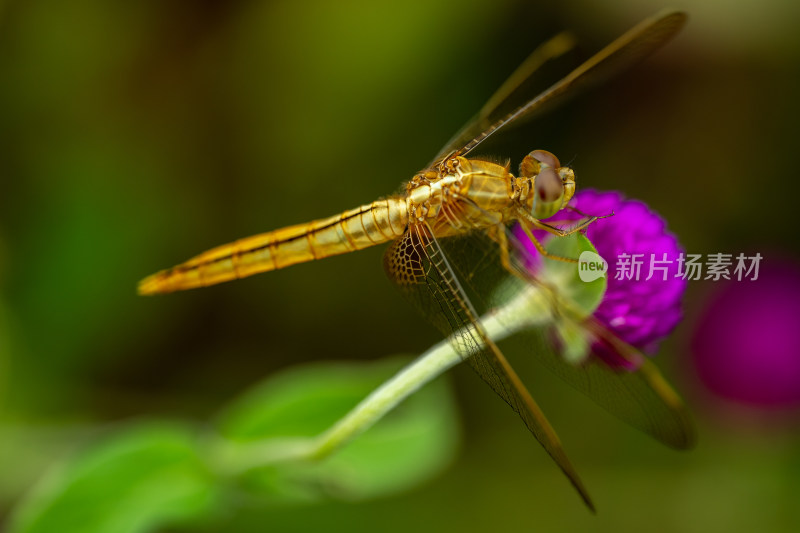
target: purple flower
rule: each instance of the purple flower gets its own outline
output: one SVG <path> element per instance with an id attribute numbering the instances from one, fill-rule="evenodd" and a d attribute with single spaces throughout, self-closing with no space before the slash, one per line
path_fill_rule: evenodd
<path id="1" fill-rule="evenodd" d="M 675 236 L 668 232 L 664 220 L 644 203 L 634 200 L 626 200 L 619 192 L 600 192 L 592 190 L 581 190 L 573 198 L 569 205 L 587 215 L 614 215 L 594 222 L 585 230 L 586 236 L 609 265 L 606 291 L 601 303 L 594 313 L 595 318 L 626 342 L 648 353 L 655 353 L 658 343 L 672 331 L 682 318 L 680 302 L 687 283 L 679 274 L 682 250 Z M 526 260 L 528 267 L 535 271 L 543 259 L 520 227 L 516 227 L 514 232 L 530 253 Z M 557 227 L 566 227 L 585 216 L 574 211 L 562 210 L 546 222 Z M 611 364 L 620 364 L 607 350 L 597 344 L 592 348 L 595 353 Z M 541 240 L 550 237 L 546 232 L 537 232 L 536 236 Z M 639 263 L 637 274 L 635 263 Z"/>
<path id="2" fill-rule="evenodd" d="M 800 298 L 800 265 L 789 261 L 774 260 L 761 262 L 758 279 L 731 280 L 716 286 L 717 291 L 709 300 L 692 336 L 691 351 L 698 376 L 709 390 L 720 397 L 753 407 L 775 409 L 800 407 Z"/>

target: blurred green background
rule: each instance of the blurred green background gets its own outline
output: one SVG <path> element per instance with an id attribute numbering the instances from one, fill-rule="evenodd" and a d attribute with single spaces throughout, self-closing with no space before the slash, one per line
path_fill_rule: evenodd
<path id="1" fill-rule="evenodd" d="M 26 0 L 0 3 L 0 479 L 0 518 L 58 461 L 91 438 L 98 427 L 144 416 L 205 421 L 237 394 L 279 369 L 320 360 L 373 360 L 399 353 L 420 353 L 440 339 L 383 278 L 380 247 L 201 290 L 150 299 L 135 296 L 136 281 L 219 243 L 331 214 L 390 193 L 423 166 L 539 42 L 563 29 L 572 29 L 591 52 L 665 5 L 652 1 L 515 1 L 322 2 Z M 688 453 L 673 452 L 629 428 L 525 361 L 513 361 L 549 416 L 592 493 L 600 513 L 592 517 L 514 414 L 466 367 L 452 371 L 463 434 L 461 450 L 448 470 L 414 490 L 362 502 L 328 502 L 309 508 L 251 503 L 234 506 L 222 517 L 170 531 L 405 531 L 533 530 L 552 531 L 796 531 L 800 526 L 800 436 L 794 413 L 738 409 L 710 395 L 696 376 L 686 347 L 713 283 L 694 282 L 688 289 L 685 320 L 656 361 L 698 415 L 699 447 Z M 751 253 L 797 261 L 797 155 L 800 82 L 800 5 L 790 0 L 671 2 L 691 15 L 686 31 L 649 61 L 507 137 L 514 162 L 528 150 L 543 147 L 574 163 L 579 186 L 622 191 L 660 211 L 690 253 Z"/>

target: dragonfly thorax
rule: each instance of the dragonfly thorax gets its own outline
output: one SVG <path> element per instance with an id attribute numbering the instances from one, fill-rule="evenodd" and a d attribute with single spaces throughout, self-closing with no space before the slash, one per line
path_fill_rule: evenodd
<path id="1" fill-rule="evenodd" d="M 514 206 L 513 189 L 514 176 L 509 172 L 508 166 L 482 160 L 456 157 L 439 166 L 437 171 L 430 170 L 419 174 L 409 183 L 407 190 L 407 201 L 409 217 L 429 224 L 437 235 L 443 236 L 461 233 L 474 229 L 482 228 L 506 221 L 510 209 Z"/>

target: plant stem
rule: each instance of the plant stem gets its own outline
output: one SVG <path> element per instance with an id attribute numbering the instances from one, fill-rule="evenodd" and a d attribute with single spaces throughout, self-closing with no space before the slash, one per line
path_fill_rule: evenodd
<path id="1" fill-rule="evenodd" d="M 420 388 L 463 360 L 467 354 L 460 354 L 454 346 L 455 340 L 451 337 L 431 348 L 370 394 L 347 414 L 322 434 L 312 438 L 298 438 L 274 439 L 266 442 L 228 446 L 224 452 L 224 463 L 229 472 L 239 472 L 255 467 L 291 460 L 318 460 L 326 457 L 366 430 L 401 402 Z M 549 319 L 549 307 L 539 289 L 529 286 L 515 291 L 515 296 L 503 306 L 497 308 L 480 319 L 481 327 L 490 339 L 498 341 L 519 330 Z M 474 350 L 480 350 L 483 345 L 475 345 Z M 464 333 L 473 337 L 475 333 Z"/>
<path id="2" fill-rule="evenodd" d="M 423 354 L 393 377 L 371 393 L 346 415 L 330 428 L 315 439 L 314 451 L 310 457 L 320 459 L 328 455 L 367 429 L 406 398 L 415 392 L 424 385 L 458 363 L 462 360 L 448 341 L 442 341 Z"/>
<path id="3" fill-rule="evenodd" d="M 465 354 L 459 354 L 453 345 L 454 340 L 450 338 L 439 343 L 431 348 L 374 391 L 332 427 L 317 437 L 310 457 L 317 459 L 325 457 L 370 427 L 392 409 L 423 386 L 463 360 Z M 536 289 L 528 287 L 504 306 L 489 313 L 479 321 L 488 337 L 495 341 L 499 341 L 518 330 L 542 319 L 540 296 Z M 483 345 L 478 345 L 475 349 L 480 350 Z"/>

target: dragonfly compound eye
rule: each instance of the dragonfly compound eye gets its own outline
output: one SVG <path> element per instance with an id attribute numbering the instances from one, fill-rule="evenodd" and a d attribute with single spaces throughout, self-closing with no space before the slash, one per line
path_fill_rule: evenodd
<path id="1" fill-rule="evenodd" d="M 546 167 L 535 177 L 534 188 L 534 194 L 532 212 L 533 216 L 539 219 L 547 218 L 553 215 L 562 207 L 564 194 L 564 184 L 554 168 Z"/>
<path id="2" fill-rule="evenodd" d="M 533 177 L 538 175 L 542 169 L 549 168 L 557 169 L 560 165 L 558 158 L 553 154 L 544 150 L 536 150 L 529 153 L 523 160 L 520 165 L 520 171 L 519 175 L 523 177 Z"/>
<path id="3" fill-rule="evenodd" d="M 554 169 L 560 167 L 560 163 L 557 157 L 553 154 L 545 150 L 536 150 L 532 152 L 531 151 L 530 156 L 537 160 L 541 165 L 544 168 L 550 167 Z"/>

